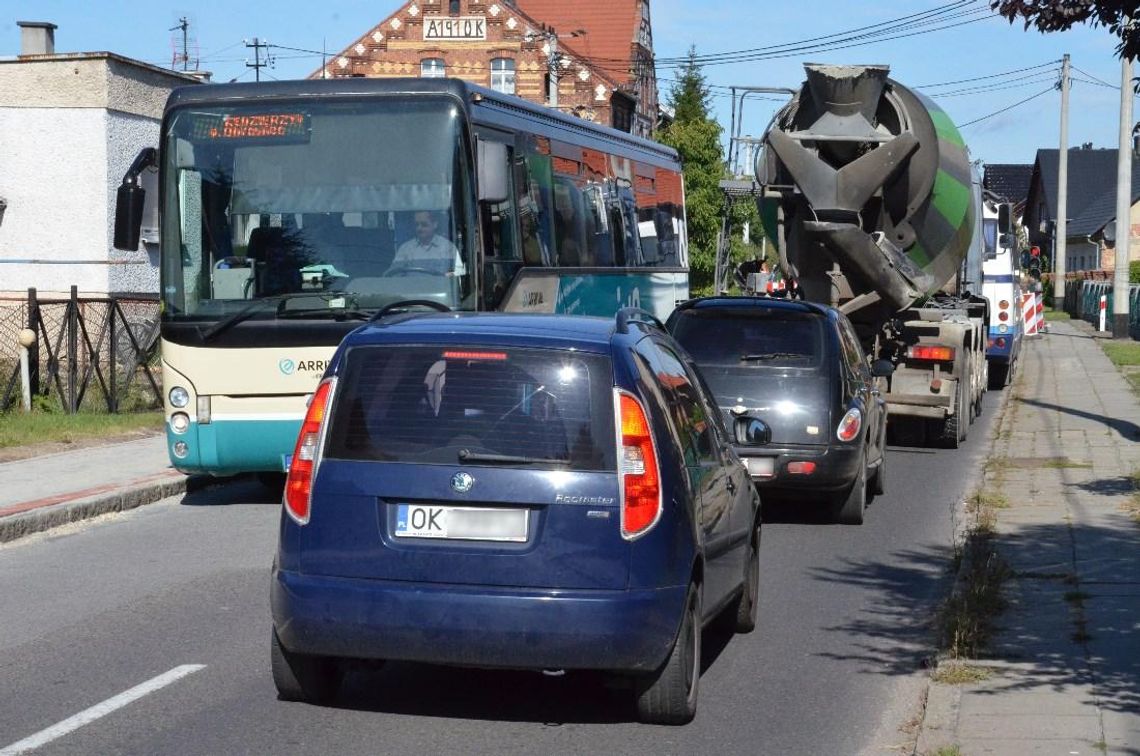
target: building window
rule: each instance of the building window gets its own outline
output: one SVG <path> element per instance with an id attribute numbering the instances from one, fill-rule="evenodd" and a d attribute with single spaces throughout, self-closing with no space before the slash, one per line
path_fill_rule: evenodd
<path id="1" fill-rule="evenodd" d="M 507 94 L 515 95 L 515 86 L 516 82 L 515 71 L 515 60 L 508 58 L 496 58 L 491 60 L 491 81 L 490 85 L 493 90 Z"/>
<path id="2" fill-rule="evenodd" d="M 453 16 L 459 15 L 461 11 L 460 6 L 460 0 L 450 0 L 449 5 L 449 14 Z"/>
<path id="3" fill-rule="evenodd" d="M 442 58 L 428 58 L 421 61 L 421 76 L 429 78 L 437 78 L 446 76 L 444 61 Z"/>

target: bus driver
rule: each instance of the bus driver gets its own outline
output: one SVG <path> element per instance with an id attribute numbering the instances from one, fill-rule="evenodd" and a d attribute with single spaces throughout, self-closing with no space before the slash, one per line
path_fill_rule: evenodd
<path id="1" fill-rule="evenodd" d="M 461 276 L 465 274 L 465 268 L 457 247 L 448 239 L 436 233 L 438 222 L 434 213 L 429 211 L 417 211 L 414 216 L 416 235 L 398 247 L 388 272 L 397 272 L 402 269 L 422 269 L 445 275 Z"/>

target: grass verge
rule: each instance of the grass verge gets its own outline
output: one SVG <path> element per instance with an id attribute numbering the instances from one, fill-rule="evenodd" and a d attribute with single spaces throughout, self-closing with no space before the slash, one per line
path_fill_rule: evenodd
<path id="1" fill-rule="evenodd" d="M 163 428 L 164 417 L 161 411 L 113 414 L 89 412 L 82 412 L 72 415 L 33 411 L 27 414 L 18 411 L 14 411 L 0 416 L 0 449 L 49 442 L 73 443 L 88 439 L 150 431 L 157 433 Z"/>
<path id="2" fill-rule="evenodd" d="M 1140 342 L 1129 340 L 1120 340 L 1098 339 L 1097 341 L 1105 353 L 1121 373 L 1136 394 L 1140 396 Z"/>
<path id="3" fill-rule="evenodd" d="M 1062 310 L 1046 310 L 1044 313 L 1044 317 L 1046 321 L 1067 321 L 1072 319 L 1070 314 Z"/>

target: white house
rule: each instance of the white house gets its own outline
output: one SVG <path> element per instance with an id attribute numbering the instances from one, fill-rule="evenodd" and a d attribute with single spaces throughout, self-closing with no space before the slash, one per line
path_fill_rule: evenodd
<path id="1" fill-rule="evenodd" d="M 53 24 L 21 21 L 22 54 L 0 59 L 0 297 L 21 296 L 30 286 L 47 295 L 66 294 L 73 284 L 84 294 L 158 291 L 158 244 L 144 242 L 136 252 L 121 252 L 113 248 L 115 193 L 124 173 L 142 146 L 157 146 L 161 114 L 169 92 L 176 87 L 200 82 L 198 77 L 164 69 L 108 52 L 55 54 Z"/>

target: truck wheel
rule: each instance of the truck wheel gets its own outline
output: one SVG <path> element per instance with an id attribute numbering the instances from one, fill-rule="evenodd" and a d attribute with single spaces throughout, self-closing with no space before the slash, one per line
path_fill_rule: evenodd
<path id="1" fill-rule="evenodd" d="M 271 630 L 271 662 L 272 676 L 280 700 L 313 703 L 321 703 L 329 701 L 336 695 L 343 677 L 343 670 L 337 660 L 325 657 L 303 655 L 289 652 L 281 645 L 275 630 Z"/>
<path id="2" fill-rule="evenodd" d="M 640 721 L 653 724 L 680 725 L 688 723 L 695 716 L 700 673 L 702 620 L 700 586 L 693 582 L 689 587 L 685 602 L 685 608 L 677 638 L 666 662 L 658 671 L 639 680 L 637 688 L 637 710 Z"/>
<path id="3" fill-rule="evenodd" d="M 853 525 L 863 525 L 867 494 L 866 453 L 860 457 L 857 475 L 850 489 L 845 494 L 840 494 L 835 504 L 835 520 L 838 524 Z"/>

